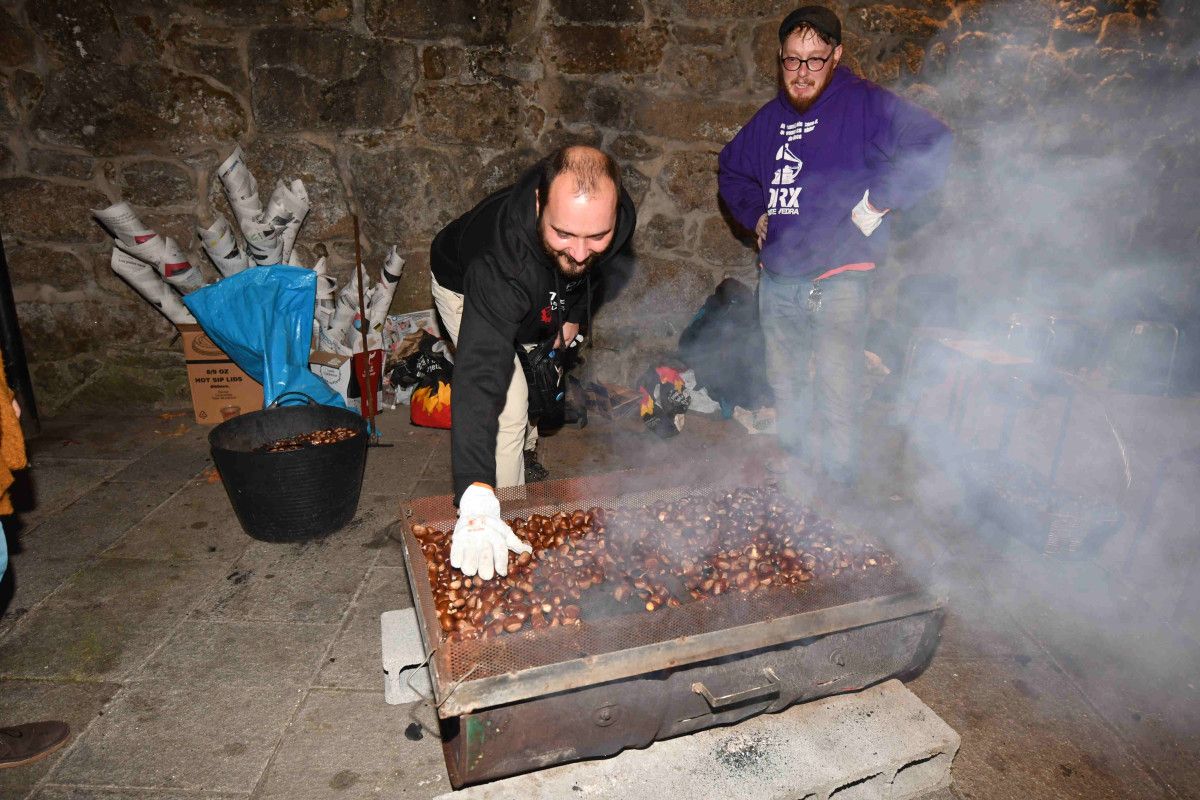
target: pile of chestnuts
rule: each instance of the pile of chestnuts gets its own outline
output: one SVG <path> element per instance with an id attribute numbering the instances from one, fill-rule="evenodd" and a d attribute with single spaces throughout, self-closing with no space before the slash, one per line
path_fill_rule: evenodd
<path id="1" fill-rule="evenodd" d="M 349 439 L 356 435 L 357 430 L 347 427 L 335 427 L 275 440 L 255 448 L 255 452 L 266 452 L 273 453 L 293 451 L 309 447 L 333 444 Z"/>
<path id="2" fill-rule="evenodd" d="M 748 594 L 774 586 L 795 585 L 894 565 L 893 557 L 873 545 L 836 531 L 833 524 L 771 486 L 694 495 L 637 508 L 604 509 L 599 507 L 509 520 L 514 533 L 533 547 L 534 553 L 510 554 L 507 576 L 486 581 L 464 575 L 449 564 L 450 533 L 421 525 L 412 526 L 426 560 L 439 623 L 448 639 L 462 640 L 582 623 L 586 611 L 650 612 L 728 593 Z"/>

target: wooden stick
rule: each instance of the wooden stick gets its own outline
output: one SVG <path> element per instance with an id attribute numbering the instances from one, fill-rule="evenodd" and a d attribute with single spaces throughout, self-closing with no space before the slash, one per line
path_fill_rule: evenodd
<path id="1" fill-rule="evenodd" d="M 375 395 L 371 379 L 370 356 L 368 345 L 367 318 L 364 295 L 365 274 L 362 265 L 359 223 L 357 215 L 352 214 L 355 248 L 356 272 L 358 286 L 359 320 L 363 347 L 362 388 L 364 405 L 369 426 L 369 436 L 374 437 L 376 432 L 375 425 Z"/>

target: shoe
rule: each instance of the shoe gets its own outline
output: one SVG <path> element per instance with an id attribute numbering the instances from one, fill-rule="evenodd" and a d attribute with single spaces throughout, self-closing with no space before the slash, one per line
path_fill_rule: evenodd
<path id="1" fill-rule="evenodd" d="M 535 450 L 527 450 L 523 452 L 524 458 L 524 465 L 525 483 L 531 483 L 543 481 L 549 477 L 550 473 L 537 459 Z"/>
<path id="2" fill-rule="evenodd" d="M 63 747 L 69 739 L 70 729 L 67 723 L 60 721 L 40 721 L 9 727 L 0 728 L 0 768 L 17 767 L 37 761 L 53 753 Z"/>

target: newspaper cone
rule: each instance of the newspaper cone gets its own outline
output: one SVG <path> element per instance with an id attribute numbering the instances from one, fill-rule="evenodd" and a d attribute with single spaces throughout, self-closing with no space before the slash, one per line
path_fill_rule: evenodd
<path id="1" fill-rule="evenodd" d="M 185 295 L 206 285 L 200 270 L 191 264 L 178 244 L 172 237 L 153 234 L 151 238 L 134 245 L 127 245 L 121 239 L 116 240 L 117 247 L 130 255 L 154 266 L 165 281 Z"/>
<path id="2" fill-rule="evenodd" d="M 323 333 L 327 331 L 332 324 L 333 320 L 334 309 L 318 306 L 314 310 L 314 318 L 318 326 Z"/>
<path id="3" fill-rule="evenodd" d="M 218 169 L 218 176 L 223 186 L 239 226 L 244 226 L 244 221 L 262 215 L 263 209 L 258 193 L 257 182 L 245 163 L 243 152 L 239 144 Z"/>
<path id="4" fill-rule="evenodd" d="M 238 145 L 218 169 L 218 176 L 223 186 L 239 227 L 245 237 L 247 254 L 256 265 L 281 264 L 282 241 L 275 229 L 267 219 L 259 196 L 257 182 L 245 163 L 243 150 Z"/>
<path id="5" fill-rule="evenodd" d="M 352 329 L 354 321 L 358 313 L 358 278 L 357 270 L 351 274 L 351 278 L 337 295 L 335 311 L 329 329 L 330 336 L 335 340 L 345 342 L 348 334 Z"/>
<path id="6" fill-rule="evenodd" d="M 229 277 L 242 271 L 250 265 L 247 254 L 241 249 L 228 221 L 223 215 L 217 213 L 215 222 L 207 228 L 197 227 L 197 234 L 205 250 L 214 266 L 222 276 Z"/>
<path id="7" fill-rule="evenodd" d="M 396 288 L 401 276 L 405 262 L 398 254 L 396 246 L 393 246 L 385 259 L 378 283 L 373 287 L 367 307 L 367 314 L 370 332 L 381 332 L 385 318 L 390 307 Z"/>
<path id="8" fill-rule="evenodd" d="M 110 233 L 113 237 L 127 245 L 135 245 L 144 242 L 153 237 L 155 233 L 143 224 L 128 202 L 121 201 L 105 209 L 93 210 L 93 214 Z"/>
<path id="9" fill-rule="evenodd" d="M 289 185 L 279 179 L 266 207 L 266 219 L 274 228 L 282 243 L 281 260 L 288 262 L 290 258 L 299 230 L 310 208 L 310 202 L 303 182 L 297 178 Z"/>
<path id="10" fill-rule="evenodd" d="M 336 279 L 326 274 L 326 257 L 321 256 L 315 264 L 312 270 L 317 273 L 316 298 L 314 314 L 320 329 L 323 333 L 332 325 L 335 307 Z"/>
<path id="11" fill-rule="evenodd" d="M 113 248 L 110 264 L 113 271 L 130 285 L 145 299 L 162 313 L 168 320 L 177 325 L 188 324 L 196 324 L 196 320 L 183 304 L 174 290 L 164 282 L 154 267 L 118 248 Z"/>
<path id="12" fill-rule="evenodd" d="M 327 260 L 326 256 L 320 256 L 312 269 L 317 275 L 316 298 L 317 307 L 324 307 L 331 310 L 336 306 L 335 297 L 337 283 L 335 278 L 327 274 Z"/>
<path id="13" fill-rule="evenodd" d="M 251 260 L 257 265 L 274 265 L 282 262 L 283 241 L 273 226 L 261 214 L 241 224 L 241 228 L 246 241 L 246 248 Z"/>
<path id="14" fill-rule="evenodd" d="M 301 257 L 297 251 L 293 249 L 292 253 L 289 256 L 286 261 L 286 265 L 303 268 L 306 268 Z"/>
<path id="15" fill-rule="evenodd" d="M 322 330 L 319 334 L 316 349 L 320 351 L 341 355 L 348 356 L 352 355 L 353 349 L 341 341 L 331 337 L 328 330 Z"/>

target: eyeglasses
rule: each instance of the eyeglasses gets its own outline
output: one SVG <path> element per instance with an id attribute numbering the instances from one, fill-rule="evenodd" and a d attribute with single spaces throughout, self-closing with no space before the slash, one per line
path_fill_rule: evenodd
<path id="1" fill-rule="evenodd" d="M 828 57 L 811 57 L 807 59 L 803 59 L 792 56 L 781 57 L 780 61 L 786 71 L 798 71 L 802 65 L 807 67 L 810 72 L 818 72 L 822 70 L 827 62 L 831 60 L 833 56 L 833 50 Z"/>

